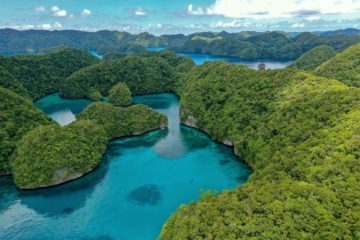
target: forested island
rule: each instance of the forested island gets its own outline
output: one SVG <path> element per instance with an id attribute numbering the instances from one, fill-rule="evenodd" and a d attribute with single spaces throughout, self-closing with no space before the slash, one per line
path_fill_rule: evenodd
<path id="1" fill-rule="evenodd" d="M 234 190 L 217 193 L 204 193 L 199 201 L 180 206 L 163 226 L 159 239 L 360 239 L 360 158 L 360 74 L 359 61 L 360 51 L 359 36 L 349 35 L 304 33 L 293 36 L 275 32 L 261 34 L 250 32 L 246 34 L 207 33 L 190 36 L 167 36 L 155 37 L 147 34 L 131 35 L 123 33 L 123 37 L 142 46 L 167 46 L 171 49 L 179 51 L 204 52 L 218 55 L 227 54 L 227 46 L 241 50 L 235 52 L 238 57 L 259 58 L 283 58 L 298 59 L 287 69 L 255 71 L 240 65 L 234 65 L 221 61 L 196 66 L 188 57 L 180 57 L 171 51 L 130 53 L 130 57 L 111 47 L 108 57 L 101 61 L 84 50 L 68 48 L 44 49 L 45 54 L 5 56 L 0 57 L 1 131 L 0 174 L 11 174 L 17 186 L 22 189 L 54 186 L 80 177 L 91 171 L 100 164 L 108 142 L 114 138 L 137 135 L 168 126 L 166 116 L 144 105 L 131 105 L 131 96 L 169 92 L 176 93 L 181 99 L 181 123 L 205 131 L 214 140 L 233 147 L 235 153 L 253 169 L 253 173 L 248 181 Z M 32 101 L 57 91 L 65 98 L 86 98 L 95 101 L 78 115 L 76 121 L 67 126 L 60 126 L 33 105 Z M 73 31 L 55 31 L 50 34 L 54 39 L 62 34 L 67 34 L 66 43 L 38 42 L 38 46 L 31 46 L 31 51 L 40 52 L 44 48 L 75 44 L 69 40 L 77 36 L 89 39 L 84 46 L 73 46 L 83 49 L 93 49 L 97 47 L 113 46 L 118 43 L 113 36 L 121 33 L 107 31 L 88 33 Z M 4 34 L 24 40 L 24 34 L 36 35 L 40 40 L 47 32 L 20 32 L 12 30 L 0 30 L 0 36 Z M 0 51 L 10 53 L 27 51 L 30 49 L 13 49 L 11 43 L 7 42 Z M 114 44 L 92 42 L 92 36 L 101 36 Z M 109 97 L 109 102 L 104 102 L 105 97 Z"/>
<path id="2" fill-rule="evenodd" d="M 267 32 L 246 31 L 237 33 L 219 32 L 200 32 L 187 35 L 180 34 L 155 36 L 146 32 L 138 34 L 131 34 L 126 32 L 112 31 L 85 32 L 73 30 L 55 31 L 19 31 L 11 29 L 0 29 L 0 52 L 6 54 L 29 53 L 45 53 L 57 48 L 66 46 L 88 50 L 94 50 L 110 59 L 114 57 L 132 54 L 140 54 L 146 52 L 146 48 L 151 47 L 162 47 L 177 52 L 209 54 L 217 56 L 234 57 L 245 59 L 281 59 L 292 60 L 296 59 L 306 52 L 317 46 L 327 45 L 339 52 L 356 43 L 360 42 L 359 29 L 347 29 L 336 31 L 320 32 L 290 33 L 277 31 Z"/>
<path id="3" fill-rule="evenodd" d="M 166 128 L 167 120 L 165 116 L 143 105 L 136 105 L 126 108 L 122 108 L 109 103 L 95 103 L 87 108 L 81 115 L 78 121 L 68 126 L 62 127 L 50 119 L 46 114 L 35 108 L 30 100 L 59 91 L 65 80 L 72 73 L 87 66 L 97 64 L 99 60 L 85 51 L 67 48 L 43 55 L 21 55 L 1 58 L 0 65 L 3 67 L 0 92 L 2 100 L 1 107 L 1 147 L 0 174 L 7 174 L 12 173 L 17 186 L 22 189 L 30 189 L 57 185 L 80 177 L 96 168 L 100 162 L 105 151 L 108 141 L 115 138 L 134 135 L 139 135 L 158 128 Z M 131 104 L 131 91 L 127 88 L 126 105 Z M 143 76 L 142 81 L 151 81 L 150 76 Z M 117 99 L 121 102 L 124 96 L 118 95 Z M 153 72 L 156 65 L 150 65 L 149 67 Z M 101 100 L 101 94 L 99 98 L 93 100 L 97 101 Z M 161 61 L 161 57 L 153 60 Z M 104 95 L 108 95 L 109 89 Z"/>

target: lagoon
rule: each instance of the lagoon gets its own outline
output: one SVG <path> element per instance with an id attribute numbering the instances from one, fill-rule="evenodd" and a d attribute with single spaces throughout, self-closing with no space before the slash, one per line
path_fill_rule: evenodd
<path id="1" fill-rule="evenodd" d="M 179 100 L 174 94 L 158 94 L 135 97 L 134 102 L 146 104 L 169 117 L 169 129 L 154 131 L 144 135 L 136 137 L 118 139 L 110 142 L 102 163 L 95 171 L 78 180 L 53 188 L 30 191 L 18 191 L 9 176 L 0 178 L 0 239 L 90 239 L 151 240 L 156 238 L 166 220 L 180 205 L 198 200 L 203 191 L 221 191 L 225 189 L 233 189 L 237 186 L 246 182 L 251 172 L 248 166 L 235 156 L 230 148 L 214 142 L 205 134 L 197 130 L 180 125 L 179 118 Z M 61 116 L 61 112 L 71 112 L 74 116 L 91 102 L 86 100 L 65 100 L 55 94 L 42 99 L 35 104 L 50 115 L 55 112 L 60 118 L 52 117 L 61 123 L 68 115 Z"/>

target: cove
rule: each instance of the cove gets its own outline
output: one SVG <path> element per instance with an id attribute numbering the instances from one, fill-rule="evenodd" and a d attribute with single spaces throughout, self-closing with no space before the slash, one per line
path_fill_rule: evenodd
<path id="1" fill-rule="evenodd" d="M 215 191 L 221 191 L 225 189 L 233 189 L 240 184 L 245 183 L 251 173 L 250 169 L 233 154 L 232 149 L 214 142 L 205 134 L 197 130 L 180 125 L 179 118 L 179 100 L 174 94 L 158 94 L 135 97 L 134 102 L 146 104 L 167 115 L 169 120 L 169 129 L 154 131 L 144 135 L 136 137 L 118 139 L 110 142 L 102 163 L 95 171 L 78 180 L 53 188 L 30 191 L 21 191 L 17 190 L 10 177 L 0 177 L 0 239 L 93 239 L 148 240 L 156 239 L 165 221 L 180 205 L 198 200 L 201 192 L 208 190 Z M 61 98 L 56 93 L 40 100 L 35 104 L 49 114 L 61 112 L 70 112 L 75 115 L 81 111 L 89 102 L 82 100 L 65 100 Z"/>

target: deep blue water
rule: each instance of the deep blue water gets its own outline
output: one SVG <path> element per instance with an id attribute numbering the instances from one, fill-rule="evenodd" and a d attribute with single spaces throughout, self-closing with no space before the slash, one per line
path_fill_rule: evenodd
<path id="1" fill-rule="evenodd" d="M 215 190 L 232 189 L 246 181 L 251 172 L 249 168 L 236 157 L 228 147 L 215 143 L 204 134 L 196 130 L 179 125 L 179 102 L 177 96 L 170 94 L 160 94 L 135 97 L 135 102 L 146 104 L 167 115 L 169 119 L 169 130 L 159 130 L 137 137 L 118 139 L 110 142 L 102 163 L 98 169 L 78 180 L 54 188 L 32 191 L 20 191 L 16 189 L 10 177 L 0 177 L 0 240 L 15 239 L 27 240 L 42 239 L 113 239 L 140 240 L 155 239 L 165 221 L 181 204 L 185 204 L 198 199 L 201 192 L 205 190 Z M 37 102 L 37 106 L 41 107 L 48 113 L 59 111 L 77 113 L 89 103 L 82 100 L 64 100 L 55 95 L 51 95 Z"/>

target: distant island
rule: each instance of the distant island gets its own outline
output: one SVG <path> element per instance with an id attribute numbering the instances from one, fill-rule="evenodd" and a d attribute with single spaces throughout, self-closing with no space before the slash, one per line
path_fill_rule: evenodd
<path id="1" fill-rule="evenodd" d="M 112 31 L 105 30 L 96 32 L 86 32 L 74 30 L 53 31 L 35 30 L 20 31 L 11 29 L 0 29 L 0 36 L 2 40 L 0 46 L 0 53 L 6 54 L 33 53 L 48 52 L 60 47 L 69 47 L 78 48 L 86 50 L 94 50 L 103 55 L 108 53 L 125 54 L 136 54 L 145 52 L 146 48 L 153 47 L 162 47 L 177 52 L 211 54 L 211 55 L 227 57 L 234 57 L 246 59 L 273 59 L 292 60 L 296 59 L 306 52 L 315 47 L 322 45 L 328 45 L 337 51 L 341 51 L 354 44 L 360 42 L 360 30 L 351 28 L 342 30 L 323 32 L 290 33 L 277 31 L 269 32 L 264 32 L 246 31 L 237 33 L 219 32 L 201 32 L 188 35 L 179 34 L 155 36 L 146 32 L 138 34 L 131 34 L 126 32 Z"/>

